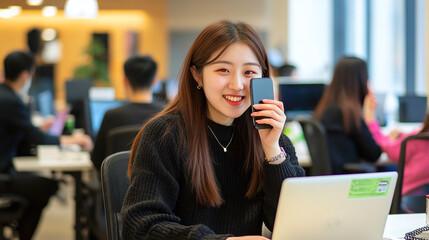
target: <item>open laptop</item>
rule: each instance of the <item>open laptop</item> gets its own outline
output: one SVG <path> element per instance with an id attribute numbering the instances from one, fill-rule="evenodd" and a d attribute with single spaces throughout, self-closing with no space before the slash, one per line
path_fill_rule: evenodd
<path id="1" fill-rule="evenodd" d="M 351 240 L 381 240 L 395 189 L 397 178 L 397 172 L 381 172 L 374 173 L 335 175 L 289 178 L 283 181 L 272 238 L 274 240 L 315 240 L 319 239 L 340 240 L 346 239 Z"/>
<path id="2" fill-rule="evenodd" d="M 66 107 L 64 110 L 58 111 L 57 111 L 53 122 L 51 126 L 48 130 L 48 133 L 51 135 L 57 136 L 61 136 L 62 133 L 67 120 L 67 118 L 70 112 L 70 107 Z"/>

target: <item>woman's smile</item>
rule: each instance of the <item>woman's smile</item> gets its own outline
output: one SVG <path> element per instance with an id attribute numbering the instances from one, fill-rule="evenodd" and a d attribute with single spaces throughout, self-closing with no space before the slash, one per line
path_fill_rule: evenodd
<path id="1" fill-rule="evenodd" d="M 234 106 L 236 106 L 242 104 L 243 101 L 245 97 L 244 96 L 230 95 L 224 95 L 224 99 L 230 104 Z"/>

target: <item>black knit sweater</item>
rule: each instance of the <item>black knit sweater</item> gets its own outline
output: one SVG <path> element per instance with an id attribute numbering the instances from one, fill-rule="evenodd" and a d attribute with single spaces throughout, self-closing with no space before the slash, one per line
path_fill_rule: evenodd
<path id="1" fill-rule="evenodd" d="M 210 151 L 214 160 L 213 166 L 224 203 L 219 207 L 211 207 L 198 204 L 187 175 L 185 165 L 188 153 L 184 144 L 177 141 L 184 127 L 183 121 L 179 115 L 166 115 L 151 122 L 147 127 L 141 137 L 134 162 L 130 184 L 122 209 L 122 221 L 123 225 L 122 234 L 124 239 L 224 239 L 229 236 L 252 235 L 260 235 L 263 220 L 270 230 L 272 230 L 282 180 L 287 177 L 304 176 L 304 171 L 298 164 L 294 148 L 288 138 L 282 134 L 280 144 L 287 153 L 287 159 L 279 165 L 264 164 L 264 182 L 263 191 L 252 199 L 245 198 L 245 194 L 248 189 L 250 177 L 243 169 L 244 162 L 242 158 L 237 158 L 240 149 L 247 146 L 237 146 L 234 138 L 226 153 L 215 139 L 209 130 L 207 130 Z M 223 146 L 227 146 L 235 127 L 220 125 L 210 121 L 210 126 Z"/>

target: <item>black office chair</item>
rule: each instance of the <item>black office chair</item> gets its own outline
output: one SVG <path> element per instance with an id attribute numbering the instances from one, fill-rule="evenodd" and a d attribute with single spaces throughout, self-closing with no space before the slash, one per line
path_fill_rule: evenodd
<path id="1" fill-rule="evenodd" d="M 327 175 L 332 174 L 331 166 L 328 153 L 326 140 L 324 127 L 317 121 L 311 117 L 307 116 L 298 116 L 294 119 L 299 122 L 302 128 L 304 136 L 306 140 L 308 147 L 312 163 L 310 175 Z"/>
<path id="2" fill-rule="evenodd" d="M 405 213 L 401 208 L 402 191 L 402 187 L 404 174 L 404 167 L 406 163 L 406 147 L 409 142 L 415 140 L 425 140 L 429 141 L 429 133 L 425 132 L 426 133 L 421 133 L 409 136 L 403 140 L 401 144 L 400 155 L 398 165 L 398 177 L 395 192 L 393 197 L 391 209 L 390 213 L 394 214 Z M 418 209 L 418 212 L 425 212 L 426 200 L 424 195 L 420 196 L 407 196 L 411 198 L 410 199 Z"/>
<path id="3" fill-rule="evenodd" d="M 106 215 L 107 229 L 107 235 L 109 240 L 117 240 L 122 239 L 121 234 L 121 228 L 120 213 L 123 201 L 129 185 L 129 179 L 127 175 L 128 164 L 130 157 L 130 151 L 122 151 L 109 156 L 103 161 L 101 169 L 101 177 L 104 206 Z"/>
<path id="4" fill-rule="evenodd" d="M 86 189 L 88 190 L 88 197 L 87 206 L 90 216 L 88 220 L 88 224 L 90 229 L 90 234 L 92 238 L 99 239 L 106 239 L 107 222 L 105 222 L 106 218 L 107 212 L 105 212 L 105 206 L 103 206 L 102 191 L 99 182 L 92 182 L 86 185 Z M 114 128 L 108 131 L 106 138 L 106 147 L 107 151 L 106 153 L 108 156 L 118 152 L 130 150 L 133 141 L 138 132 L 141 128 L 141 125 L 127 125 Z"/>
<path id="5" fill-rule="evenodd" d="M 13 194 L 2 193 L 0 196 L 0 240 L 13 239 L 19 239 L 19 235 L 17 231 L 18 223 L 28 205 L 28 201 L 20 196 Z M 9 176 L 5 174 L 0 174 L 0 185 L 5 182 L 9 180 Z M 10 228 L 9 234 L 6 234 L 6 228 Z"/>
<path id="6" fill-rule="evenodd" d="M 128 126 L 123 126 L 114 128 L 108 131 L 106 139 L 107 153 L 109 155 L 110 155 L 117 152 L 130 150 L 134 139 L 137 134 L 140 130 L 142 126 L 143 125 L 126 125 Z"/>

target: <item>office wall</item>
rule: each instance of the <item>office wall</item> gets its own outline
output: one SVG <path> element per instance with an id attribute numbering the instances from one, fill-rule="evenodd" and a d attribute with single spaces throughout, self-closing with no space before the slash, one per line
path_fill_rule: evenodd
<path id="1" fill-rule="evenodd" d="M 168 7 L 170 0 L 118 0 L 99 0 L 98 3 L 100 9 L 107 10 L 128 10 L 143 11 L 145 14 L 145 20 L 143 24 L 143 31 L 140 37 L 141 40 L 140 49 L 141 54 L 150 54 L 159 64 L 158 73 L 161 78 L 167 77 L 169 68 L 168 63 L 169 55 L 168 34 L 169 30 L 167 25 L 168 21 Z M 174 0 L 172 1 L 183 2 L 181 1 Z"/>
<path id="2" fill-rule="evenodd" d="M 232 1 L 228 0 L 209 1 L 193 0 L 185 0 L 181 1 L 173 0 L 169 0 L 168 7 L 168 26 L 171 31 L 190 31 L 199 32 L 206 26 L 215 21 L 223 19 L 235 21 L 243 21 L 250 24 L 261 32 L 267 32 L 267 44 L 266 48 L 279 48 L 287 45 L 287 1 L 283 0 L 236 0 Z"/>
<path id="3" fill-rule="evenodd" d="M 287 42 L 287 1 L 283 0 L 267 0 L 263 1 L 257 0 L 238 0 L 230 1 L 226 0 L 212 1 L 186 0 L 183 1 L 169 0 L 168 11 L 168 24 L 170 32 L 169 40 L 170 42 L 170 51 L 169 78 L 176 78 L 185 56 L 189 48 L 196 37 L 204 27 L 218 20 L 242 21 L 251 25 L 256 29 L 263 41 L 266 48 L 279 50 L 286 58 L 287 54 L 286 50 Z"/>

